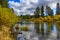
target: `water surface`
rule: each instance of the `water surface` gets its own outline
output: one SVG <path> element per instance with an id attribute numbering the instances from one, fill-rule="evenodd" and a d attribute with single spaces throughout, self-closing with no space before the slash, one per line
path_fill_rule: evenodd
<path id="1" fill-rule="evenodd" d="M 22 31 L 24 36 L 26 39 L 27 40 L 60 40 L 60 30 L 59 26 L 60 28 L 60 23 L 58 22 L 44 22 L 40 23 L 28 22 L 21 22 L 23 23 L 18 23 L 20 28 L 26 26 L 30 29 L 29 30 L 28 32 Z"/>

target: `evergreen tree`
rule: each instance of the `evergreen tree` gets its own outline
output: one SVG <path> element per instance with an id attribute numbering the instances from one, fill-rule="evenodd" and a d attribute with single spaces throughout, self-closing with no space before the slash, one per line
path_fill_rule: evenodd
<path id="1" fill-rule="evenodd" d="M 44 17 L 44 7 L 42 5 L 41 10 L 41 16 Z"/>
<path id="2" fill-rule="evenodd" d="M 53 11 L 50 7 L 46 6 L 46 13 L 50 16 L 52 17 L 53 15 Z"/>
<path id="3" fill-rule="evenodd" d="M 56 8 L 56 14 L 59 15 L 60 13 L 60 9 L 59 5 L 60 7 L 59 3 L 57 3 Z"/>
<path id="4" fill-rule="evenodd" d="M 40 9 L 41 8 L 37 7 L 34 13 L 35 14 L 35 18 L 39 18 Z"/>

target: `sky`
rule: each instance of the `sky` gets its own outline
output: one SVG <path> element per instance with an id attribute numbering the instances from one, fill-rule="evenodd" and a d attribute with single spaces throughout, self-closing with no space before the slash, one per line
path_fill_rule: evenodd
<path id="1" fill-rule="evenodd" d="M 51 10 L 52 8 L 55 15 L 56 7 L 56 3 L 59 2 L 60 2 L 60 0 L 9 0 L 8 3 L 9 3 L 9 7 L 14 9 L 14 12 L 18 15 L 24 15 L 28 14 L 33 15 L 35 10 L 37 6 L 41 7 L 41 5 L 47 6 L 45 5 L 47 5 L 51 7 Z"/>

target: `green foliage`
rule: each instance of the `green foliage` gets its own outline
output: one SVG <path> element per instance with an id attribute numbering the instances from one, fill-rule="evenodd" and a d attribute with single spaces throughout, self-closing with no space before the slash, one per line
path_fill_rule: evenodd
<path id="1" fill-rule="evenodd" d="M 4 7 L 8 8 L 8 2 L 7 1 L 9 0 L 0 0 L 0 4 L 3 8 Z"/>
<path id="2" fill-rule="evenodd" d="M 46 12 L 49 16 L 53 16 L 53 10 L 48 6 L 46 6 Z"/>
<path id="3" fill-rule="evenodd" d="M 41 10 L 41 16 L 44 17 L 44 7 L 42 5 Z"/>
<path id="4" fill-rule="evenodd" d="M 28 19 L 32 16 L 29 15 L 23 15 L 25 16 L 21 16 L 23 20 Z"/>
<path id="5" fill-rule="evenodd" d="M 18 21 L 18 17 L 14 14 L 12 10 L 8 8 L 0 8 L 0 25 L 5 25 L 10 26 Z"/>
<path id="6" fill-rule="evenodd" d="M 39 18 L 40 9 L 41 8 L 37 7 L 34 13 L 35 14 L 35 18 Z"/>
<path id="7" fill-rule="evenodd" d="M 59 30 L 60 28 L 60 22 L 56 22 L 56 25 Z"/>
<path id="8" fill-rule="evenodd" d="M 56 9 L 56 15 L 60 15 L 60 4 L 58 3 L 57 2 Z"/>
<path id="9" fill-rule="evenodd" d="M 1 4 L 0 7 L 1 9 Z"/>

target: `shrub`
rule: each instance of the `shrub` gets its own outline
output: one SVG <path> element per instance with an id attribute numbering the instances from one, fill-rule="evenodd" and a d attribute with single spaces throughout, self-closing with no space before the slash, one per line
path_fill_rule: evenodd
<path id="1" fill-rule="evenodd" d="M 13 13 L 12 9 L 6 8 L 0 8 L 0 24 L 4 24 L 5 25 L 10 26 L 18 21 L 18 17 Z"/>
<path id="2" fill-rule="evenodd" d="M 23 31 L 28 31 L 29 30 L 27 26 L 25 26 L 20 29 Z"/>

